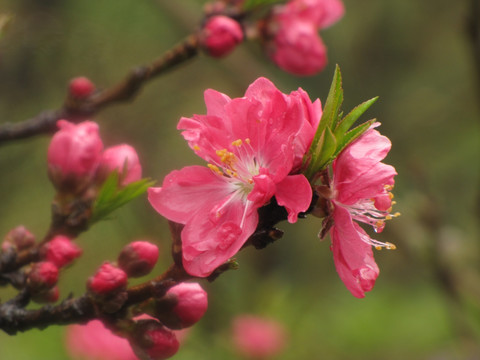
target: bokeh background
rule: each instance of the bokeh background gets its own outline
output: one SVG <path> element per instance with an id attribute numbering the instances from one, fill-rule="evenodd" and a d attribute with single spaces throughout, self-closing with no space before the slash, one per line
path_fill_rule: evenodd
<path id="1" fill-rule="evenodd" d="M 260 252 L 250 248 L 238 255 L 240 270 L 227 273 L 206 286 L 211 301 L 206 316 L 194 327 L 175 359 L 241 359 L 234 349 L 229 335 L 232 317 L 248 312 L 276 319 L 287 326 L 291 339 L 280 359 L 480 359 L 480 236 L 479 228 L 480 128 L 479 63 L 469 25 L 480 16 L 477 0 L 388 0 L 345 0 L 346 16 L 336 25 L 321 33 L 329 51 L 329 66 L 319 75 L 302 79 L 283 72 L 266 59 L 258 43 L 243 44 L 228 57 L 219 61 L 203 55 L 149 84 L 133 102 L 110 107 L 96 116 L 106 146 L 126 142 L 136 147 L 142 160 L 145 176 L 160 180 L 171 170 L 195 163 L 200 163 L 175 128 L 179 117 L 204 112 L 203 89 L 213 88 L 235 97 L 242 96 L 247 86 L 259 76 L 267 76 L 285 93 L 302 86 L 314 98 L 325 99 L 336 62 L 342 67 L 345 95 L 344 111 L 377 94 L 380 98 L 363 119 L 374 116 L 382 123 L 381 132 L 391 139 L 394 145 L 386 161 L 397 168 L 395 195 L 402 216 L 389 223 L 378 239 L 395 243 L 398 250 L 375 252 L 381 272 L 374 289 L 362 301 L 351 296 L 337 276 L 327 240 L 321 243 L 316 236 L 322 222 L 313 216 L 294 225 L 283 223 L 278 226 L 286 231 L 284 238 Z M 0 0 L 0 12 L 16 16 L 0 40 L 0 123 L 22 121 L 44 110 L 60 107 L 70 78 L 85 74 L 101 88 L 117 83 L 132 66 L 151 62 L 198 27 L 204 0 L 115 0 L 87 1 L 60 0 Z M 47 136 L 0 145 L 0 236 L 22 223 L 41 238 L 49 225 L 49 205 L 55 193 L 46 176 Z M 84 256 L 61 276 L 62 295 L 83 293 L 86 279 L 104 259 L 114 260 L 123 245 L 135 239 L 150 239 L 160 245 L 163 253 L 157 271 L 163 271 L 170 263 L 168 225 L 150 207 L 143 196 L 116 212 L 112 220 L 99 223 L 77 240 L 84 250 Z M 64 348 L 64 328 L 54 326 L 12 337 L 0 332 L 0 360 L 69 360 Z M 4 302 L 13 292 L 0 288 L 0 297 Z"/>

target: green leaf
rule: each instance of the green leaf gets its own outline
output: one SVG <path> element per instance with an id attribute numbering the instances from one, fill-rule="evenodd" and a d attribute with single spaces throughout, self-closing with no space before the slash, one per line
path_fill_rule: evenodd
<path id="1" fill-rule="evenodd" d="M 320 170 L 332 160 L 332 157 L 336 151 L 337 145 L 337 141 L 329 126 L 325 131 L 324 141 L 321 153 L 314 167 Z"/>
<path id="2" fill-rule="evenodd" d="M 346 117 L 339 121 L 333 133 L 338 137 L 343 137 L 343 134 L 345 134 L 355 122 L 369 107 L 374 104 L 379 97 L 375 97 L 362 103 L 354 108 Z"/>
<path id="3" fill-rule="evenodd" d="M 338 144 L 335 153 L 334 153 L 332 158 L 333 158 L 337 157 L 340 152 L 347 146 L 361 135 L 370 128 L 370 127 L 376 120 L 377 119 L 372 119 L 368 121 L 347 132 L 341 139 Z"/>
<path id="4" fill-rule="evenodd" d="M 246 0 L 243 5 L 243 10 L 249 11 L 261 6 L 273 5 L 276 4 L 284 3 L 287 1 L 285 0 Z"/>
<path id="5" fill-rule="evenodd" d="M 118 185 L 118 178 L 119 176 L 117 172 L 113 172 L 107 179 L 102 186 L 93 207 L 93 212 L 90 221 L 91 224 L 104 219 L 114 211 L 134 199 L 146 192 L 148 188 L 156 182 L 149 179 L 142 179 L 136 182 L 131 183 L 121 188 Z"/>

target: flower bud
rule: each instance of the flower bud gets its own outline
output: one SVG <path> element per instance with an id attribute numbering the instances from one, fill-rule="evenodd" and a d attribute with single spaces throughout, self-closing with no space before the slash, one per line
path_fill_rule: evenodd
<path id="1" fill-rule="evenodd" d="M 170 330 L 161 325 L 158 321 L 152 320 L 141 320 L 136 323 L 129 341 L 135 354 L 141 359 L 150 360 L 162 360 L 172 357 L 178 351 L 179 343 L 174 333 Z"/>
<path id="2" fill-rule="evenodd" d="M 12 247 L 19 251 L 27 249 L 31 247 L 35 244 L 35 236 L 22 225 L 20 225 L 13 229 L 8 232 L 3 241 L 2 246 L 2 250 L 5 251 Z"/>
<path id="3" fill-rule="evenodd" d="M 53 263 L 46 261 L 38 262 L 33 264 L 27 277 L 27 286 L 29 290 L 33 293 L 37 293 L 51 288 L 57 283 L 59 274 L 58 268 Z"/>
<path id="4" fill-rule="evenodd" d="M 108 295 L 113 292 L 117 291 L 122 290 L 126 287 L 127 283 L 127 274 L 122 270 L 114 266 L 108 262 L 104 262 L 97 271 L 94 276 L 90 277 L 87 283 L 87 287 L 89 291 L 96 295 Z"/>
<path id="5" fill-rule="evenodd" d="M 78 99 L 82 99 L 86 98 L 92 94 L 95 89 L 95 85 L 86 77 L 75 77 L 70 81 L 69 86 L 69 92 L 71 96 Z"/>
<path id="6" fill-rule="evenodd" d="M 71 262 L 82 254 L 82 249 L 81 249 L 67 237 L 62 235 L 58 235 L 44 245 L 42 247 L 40 251 L 41 255 L 45 260 L 50 262 L 54 264 L 59 268 L 63 267 L 71 263 Z"/>
<path id="7" fill-rule="evenodd" d="M 208 301 L 207 294 L 198 283 L 181 283 L 168 290 L 165 296 L 160 299 L 155 299 L 150 303 L 150 307 L 144 310 L 159 320 L 167 327 L 174 330 L 186 328 L 191 326 L 200 320 L 206 311 L 208 306 Z"/>
<path id="8" fill-rule="evenodd" d="M 118 266 L 125 271 L 129 277 L 140 277 L 146 275 L 151 272 L 158 259 L 159 251 L 157 246 L 147 241 L 135 241 L 124 247 L 118 258 Z"/>
<path id="9" fill-rule="evenodd" d="M 52 303 L 56 302 L 59 298 L 59 290 L 58 286 L 55 286 L 47 290 L 42 291 L 38 293 L 32 294 L 32 300 L 37 303 L 40 304 Z"/>
<path id="10" fill-rule="evenodd" d="M 130 183 L 140 180 L 142 175 L 142 170 L 137 153 L 134 148 L 126 144 L 122 144 L 108 148 L 103 152 L 100 165 L 100 172 L 105 174 L 105 178 L 114 170 L 118 171 L 119 175 L 119 181 L 122 186 L 124 186 Z"/>
<path id="11" fill-rule="evenodd" d="M 222 57 L 228 55 L 241 41 L 242 43 L 244 37 L 241 25 L 236 21 L 229 17 L 221 15 L 217 15 L 208 19 L 203 29 L 201 40 L 201 45 L 208 54 L 213 57 Z"/>
<path id="12" fill-rule="evenodd" d="M 103 148 L 103 144 L 98 132 L 98 125 L 91 121 L 85 121 L 77 125 L 64 120 L 60 120 L 56 123 L 60 129 L 53 137 L 48 148 L 48 158 L 49 176 L 56 187 L 62 190 L 76 191 L 80 187 L 82 187 L 90 181 L 98 166 L 101 158 Z"/>
<path id="13" fill-rule="evenodd" d="M 280 354 L 285 347 L 287 338 L 285 328 L 278 322 L 251 315 L 242 315 L 234 319 L 233 324 L 233 340 L 236 347 L 240 353 L 250 358 L 272 358 Z"/>

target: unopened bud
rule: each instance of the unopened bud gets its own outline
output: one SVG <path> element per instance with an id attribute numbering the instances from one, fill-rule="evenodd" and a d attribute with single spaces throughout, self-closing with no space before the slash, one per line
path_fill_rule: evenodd
<path id="1" fill-rule="evenodd" d="M 35 236 L 22 225 L 18 226 L 7 233 L 2 244 L 2 250 L 5 251 L 12 247 L 19 251 L 27 249 L 31 247 L 35 244 Z"/>
<path id="2" fill-rule="evenodd" d="M 198 283 L 182 283 L 169 289 L 164 297 L 160 299 L 154 299 L 145 310 L 148 313 L 161 321 L 166 326 L 171 329 L 177 330 L 192 326 L 202 318 L 208 307 L 208 301 L 207 294 Z"/>
<path id="3" fill-rule="evenodd" d="M 82 99 L 86 98 L 92 94 L 95 89 L 95 85 L 86 77 L 76 77 L 71 80 L 69 84 L 69 91 L 72 97 L 80 99 Z"/>
<path id="4" fill-rule="evenodd" d="M 59 298 L 59 290 L 58 286 L 55 286 L 50 289 L 39 292 L 32 295 L 32 300 L 37 303 L 40 304 L 52 303 L 56 302 Z"/>
<path id="5" fill-rule="evenodd" d="M 114 266 L 110 262 L 105 262 L 97 271 L 94 276 L 90 277 L 88 281 L 87 286 L 88 290 L 97 295 L 107 295 L 113 292 L 117 291 L 122 290 L 126 287 L 127 283 L 127 274 L 122 270 Z"/>
<path id="6" fill-rule="evenodd" d="M 119 174 L 119 180 L 121 185 L 124 186 L 130 183 L 140 180 L 142 175 L 142 168 L 137 154 L 135 150 L 132 146 L 125 144 L 118 145 L 108 148 L 103 152 L 100 165 L 100 171 L 106 178 L 111 172 L 116 170 Z"/>
<path id="7" fill-rule="evenodd" d="M 216 15 L 209 18 L 204 26 L 201 39 L 201 45 L 210 56 L 215 57 L 223 57 L 230 53 L 238 44 L 242 42 L 244 37 L 241 25 L 236 21 L 229 17 L 221 15 Z"/>
<path id="8" fill-rule="evenodd" d="M 157 246 L 147 241 L 135 241 L 125 246 L 120 254 L 118 258 L 118 266 L 125 271 L 129 277 L 140 277 L 146 275 L 151 272 L 158 259 L 159 251 Z"/>
<path id="9" fill-rule="evenodd" d="M 48 164 L 49 176 L 56 187 L 61 189 L 73 191 L 80 186 L 84 185 L 91 179 L 99 164 L 101 157 L 103 148 L 103 144 L 98 131 L 98 126 L 95 122 L 89 121 L 85 121 L 76 125 L 65 120 L 60 120 L 56 123 L 60 129 L 53 137 L 48 148 Z"/>
<path id="10" fill-rule="evenodd" d="M 138 320 L 129 340 L 129 341 L 135 354 L 142 360 L 162 360 L 172 357 L 178 351 L 179 343 L 174 333 L 170 330 L 161 325 L 158 321 L 152 320 Z"/>
<path id="11" fill-rule="evenodd" d="M 58 268 L 53 263 L 46 261 L 38 262 L 33 264 L 27 277 L 27 286 L 31 293 L 37 293 L 51 288 L 57 283 L 59 274 Z"/>
<path id="12" fill-rule="evenodd" d="M 59 268 L 63 267 L 71 263 L 71 262 L 82 254 L 82 249 L 81 249 L 67 237 L 62 235 L 58 235 L 44 245 L 42 247 L 40 251 L 43 258 L 48 261 L 54 264 Z"/>

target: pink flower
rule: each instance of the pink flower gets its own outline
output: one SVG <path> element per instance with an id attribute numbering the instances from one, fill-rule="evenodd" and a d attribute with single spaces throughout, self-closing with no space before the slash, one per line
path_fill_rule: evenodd
<path id="1" fill-rule="evenodd" d="M 142 175 L 142 168 L 137 154 L 134 148 L 127 144 L 122 144 L 117 146 L 109 147 L 103 152 L 100 164 L 102 170 L 109 173 L 115 170 L 118 171 L 121 185 L 124 186 L 130 183 L 140 180 Z"/>
<path id="2" fill-rule="evenodd" d="M 66 338 L 66 347 L 67 351 L 73 359 L 85 360 L 89 359 L 102 360 L 138 360 L 131 347 L 127 339 L 121 337 L 114 334 L 108 329 L 98 320 L 93 320 L 84 325 L 72 325 L 67 327 Z"/>
<path id="3" fill-rule="evenodd" d="M 332 248 L 336 269 L 341 279 L 353 295 L 359 298 L 364 297 L 364 293 L 372 289 L 379 272 L 373 256 L 372 246 L 379 248 L 394 248 L 393 244 L 380 242 L 371 238 L 355 221 L 359 221 L 373 226 L 376 232 L 381 232 L 385 226 L 385 222 L 398 214 L 390 214 L 393 196 L 390 192 L 394 184 L 395 169 L 391 166 L 380 162 L 385 158 L 391 147 L 390 140 L 375 130 L 371 128 L 344 150 L 333 163 L 333 179 L 331 183 L 334 224 L 330 231 L 332 242 Z"/>
<path id="4" fill-rule="evenodd" d="M 287 341 L 287 334 L 285 329 L 281 324 L 276 321 L 250 315 L 242 315 L 235 318 L 233 322 L 233 340 L 236 347 L 240 353 L 250 358 L 262 359 L 271 358 L 281 353 L 285 348 Z"/>
<path id="5" fill-rule="evenodd" d="M 203 29 L 203 35 L 201 39 L 202 46 L 208 54 L 214 57 L 222 57 L 227 55 L 234 50 L 237 45 L 243 41 L 243 31 L 240 24 L 232 18 L 221 15 L 217 15 L 208 19 Z"/>
<path id="6" fill-rule="evenodd" d="M 48 149 L 48 160 L 49 174 L 54 184 L 58 187 L 64 187 L 70 185 L 73 180 L 77 184 L 90 180 L 97 168 L 101 158 L 103 148 L 103 144 L 98 132 L 98 125 L 91 121 L 85 121 L 77 125 L 64 120 L 59 120 L 57 123 L 60 130 L 53 136 Z"/>
<path id="7" fill-rule="evenodd" d="M 82 250 L 74 243 L 67 237 L 62 235 L 57 235 L 49 242 L 42 246 L 41 253 L 44 259 L 54 264 L 59 268 L 63 267 L 69 264 L 78 257 L 82 254 Z"/>
<path id="8" fill-rule="evenodd" d="M 343 3 L 339 0 L 293 0 L 284 5 L 277 6 L 267 24 L 266 33 L 266 49 L 269 56 L 279 67 L 288 72 L 298 75 L 312 75 L 322 70 L 327 63 L 326 48 L 318 34 L 318 30 L 329 26 L 336 22 L 344 13 Z"/>
<path id="9" fill-rule="evenodd" d="M 299 159 L 313 138 L 312 126 L 319 120 L 309 118 L 310 114 L 318 114 L 319 103 L 312 104 L 303 92 L 289 95 L 282 94 L 268 79 L 258 78 L 248 89 L 244 97 L 232 99 L 221 93 L 211 90 L 205 92 L 207 114 L 181 119 L 177 127 L 184 130 L 182 134 L 196 154 L 208 162 L 208 167 L 192 166 L 171 172 L 164 180 L 162 188 L 149 188 L 149 202 L 160 214 L 175 222 L 185 224 L 182 234 L 183 264 L 187 272 L 195 276 L 205 277 L 235 254 L 255 230 L 258 223 L 257 209 L 266 204 L 275 196 L 278 204 L 287 208 L 289 222 L 296 222 L 298 213 L 306 211 L 311 201 L 312 191 L 308 180 L 301 174 L 291 175 L 292 170 L 299 165 Z"/>

